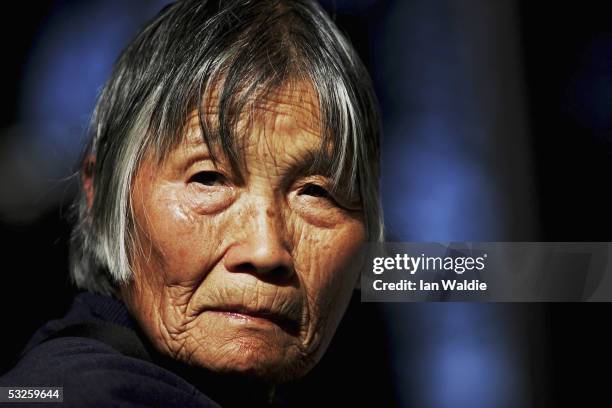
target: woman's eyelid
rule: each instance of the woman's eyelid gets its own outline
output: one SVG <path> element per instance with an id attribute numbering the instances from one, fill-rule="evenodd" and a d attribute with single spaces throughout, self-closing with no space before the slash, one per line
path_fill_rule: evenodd
<path id="1" fill-rule="evenodd" d="M 332 198 L 332 194 L 330 193 L 326 187 L 317 184 L 311 183 L 306 183 L 298 190 L 298 194 L 314 195 L 321 196 L 326 196 Z"/>
<path id="2" fill-rule="evenodd" d="M 326 196 L 327 199 L 336 202 L 338 201 L 336 196 L 337 190 L 334 186 L 332 180 L 328 177 L 321 175 L 311 175 L 303 178 L 296 183 L 297 186 L 296 191 L 298 195 L 304 195 L 302 194 L 310 195 L 309 192 L 315 193 L 314 195 Z M 318 189 L 321 194 L 316 194 Z"/>
<path id="3" fill-rule="evenodd" d="M 197 182 L 204 185 L 208 185 L 212 183 L 215 185 L 228 185 L 230 181 L 231 177 L 227 175 L 225 170 L 219 164 L 214 162 L 211 158 L 207 157 L 193 162 L 187 171 L 186 178 L 187 183 Z"/>
<path id="4" fill-rule="evenodd" d="M 313 185 L 324 189 L 330 193 L 333 189 L 331 179 L 323 175 L 310 175 L 302 177 L 296 184 L 299 190 L 309 185 Z"/>
<path id="5" fill-rule="evenodd" d="M 193 161 L 187 170 L 187 178 L 190 179 L 197 175 L 199 173 L 215 173 L 225 180 L 231 179 L 231 177 L 226 171 L 219 163 L 215 163 L 210 157 L 206 157 L 198 160 Z"/>
<path id="6" fill-rule="evenodd" d="M 324 189 L 329 199 L 334 201 L 338 205 L 350 210 L 358 210 L 362 207 L 359 198 L 353 196 L 356 194 L 349 196 L 348 192 L 340 186 L 335 185 L 330 177 L 319 175 L 312 175 L 304 178 L 300 183 L 300 187 L 298 188 L 298 192 L 303 190 L 310 185 Z"/>

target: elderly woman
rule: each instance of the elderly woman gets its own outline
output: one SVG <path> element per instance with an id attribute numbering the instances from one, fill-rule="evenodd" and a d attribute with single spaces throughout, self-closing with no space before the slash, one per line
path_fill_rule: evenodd
<path id="1" fill-rule="evenodd" d="M 318 362 L 330 342 L 358 282 L 360 246 L 365 242 L 382 240 L 381 212 L 378 199 L 378 163 L 379 121 L 370 80 L 352 47 L 316 3 L 307 0 L 241 1 L 184 0 L 168 6 L 142 30 L 122 54 L 99 99 L 92 120 L 92 137 L 80 170 L 82 190 L 77 202 L 70 269 L 75 283 L 84 290 L 65 318 L 50 322 L 33 337 L 16 367 L 2 379 L 2 385 L 64 386 L 64 402 L 80 407 L 93 404 L 179 406 L 237 405 L 244 396 L 253 404 L 268 399 L 274 385 L 301 378 Z"/>

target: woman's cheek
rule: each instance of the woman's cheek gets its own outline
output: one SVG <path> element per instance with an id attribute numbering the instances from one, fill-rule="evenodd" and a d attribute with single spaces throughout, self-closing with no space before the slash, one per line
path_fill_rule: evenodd
<path id="1" fill-rule="evenodd" d="M 203 186 L 196 183 L 190 183 L 185 186 L 183 196 L 183 200 L 194 213 L 207 215 L 211 215 L 219 213 L 229 208 L 236 198 L 236 192 L 234 188 L 226 186 Z"/>
<path id="2" fill-rule="evenodd" d="M 305 224 L 302 230 L 302 240 L 296 251 L 296 266 L 308 304 L 308 319 L 309 325 L 305 340 L 308 348 L 314 353 L 320 355 L 326 347 L 339 322 L 349 300 L 357 279 L 358 271 L 351 268 L 351 260 L 359 250 L 363 235 L 358 224 L 346 225 L 333 229 L 324 229 L 315 227 L 310 224 Z"/>
<path id="3" fill-rule="evenodd" d="M 343 223 L 348 218 L 348 214 L 341 208 L 326 198 L 303 195 L 292 193 L 289 197 L 289 201 L 293 213 L 302 219 L 307 223 L 319 228 L 334 228 Z"/>
<path id="4" fill-rule="evenodd" d="M 350 218 L 332 228 L 324 228 L 305 221 L 300 217 L 296 217 L 294 223 L 295 249 L 294 258 L 296 262 L 296 268 L 306 288 L 314 298 L 327 295 L 327 291 L 335 291 L 337 286 L 353 287 L 358 271 L 353 262 L 359 255 L 365 240 L 365 229 L 363 224 L 359 219 Z"/>
<path id="5" fill-rule="evenodd" d="M 293 192 L 288 197 L 292 234 L 294 238 L 294 248 L 304 257 L 304 262 L 314 266 L 323 261 L 325 266 L 316 268 L 320 274 L 327 270 L 336 270 L 346 264 L 365 240 L 365 227 L 361 213 L 344 209 L 328 198 L 297 194 Z"/>
<path id="6" fill-rule="evenodd" d="M 180 193 L 168 194 L 157 202 L 154 218 L 150 219 L 152 243 L 156 252 L 161 255 L 168 283 L 178 283 L 201 279 L 202 274 L 210 269 L 212 261 L 215 257 L 215 251 L 219 246 L 219 239 L 224 236 L 223 231 L 225 215 L 223 211 L 211 212 L 202 210 L 203 205 L 210 210 L 208 203 L 196 198 L 191 194 Z"/>

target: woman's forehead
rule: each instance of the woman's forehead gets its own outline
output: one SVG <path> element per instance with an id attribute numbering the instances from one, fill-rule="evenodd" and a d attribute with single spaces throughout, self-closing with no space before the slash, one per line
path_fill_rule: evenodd
<path id="1" fill-rule="evenodd" d="M 289 85 L 270 90 L 260 97 L 254 98 L 245 105 L 236 121 L 235 129 L 232 129 L 232 136 L 241 139 L 239 145 L 255 143 L 263 136 L 275 136 L 286 137 L 296 141 L 315 141 L 320 144 L 322 137 L 322 130 L 319 103 L 316 92 L 311 85 L 303 83 L 293 83 Z M 194 111 L 188 118 L 186 131 L 183 140 L 183 145 L 196 147 L 204 143 L 200 112 Z M 218 129 L 219 117 L 218 91 L 210 93 L 203 103 L 203 116 L 207 126 L 213 133 Z"/>

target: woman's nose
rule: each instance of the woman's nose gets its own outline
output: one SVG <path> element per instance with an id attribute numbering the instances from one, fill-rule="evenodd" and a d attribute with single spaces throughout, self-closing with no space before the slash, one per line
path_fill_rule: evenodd
<path id="1" fill-rule="evenodd" d="M 293 261 L 287 242 L 284 223 L 277 211 L 271 205 L 266 208 L 261 206 L 252 212 L 253 217 L 241 224 L 244 229 L 243 238 L 230 247 L 225 258 L 225 266 L 228 271 L 233 272 L 251 273 L 265 279 L 285 278 L 293 274 L 294 268 Z M 244 220 L 235 220 L 239 222 Z"/>

